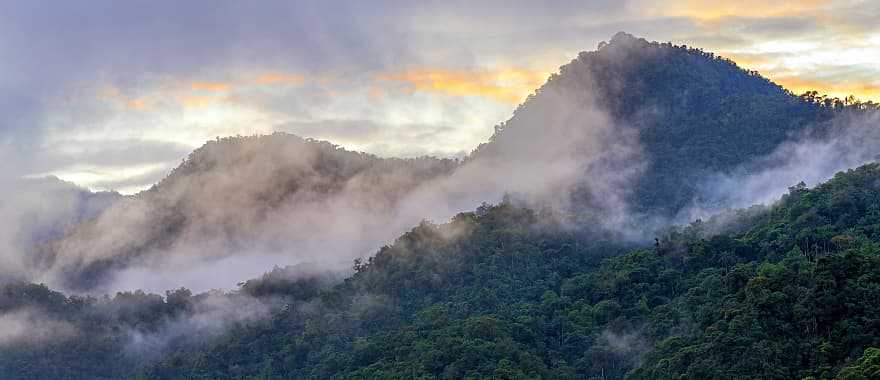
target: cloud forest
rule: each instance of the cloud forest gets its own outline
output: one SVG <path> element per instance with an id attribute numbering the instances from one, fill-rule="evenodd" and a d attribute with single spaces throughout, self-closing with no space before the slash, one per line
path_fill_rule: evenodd
<path id="1" fill-rule="evenodd" d="M 856 15 L 880 12 L 873 4 L 761 5 L 741 10 L 714 3 L 550 3 L 531 11 L 535 28 L 521 26 L 533 5 L 522 4 L 264 3 L 120 3 L 64 4 L 0 1 L 0 53 L 17 54 L 0 68 L 0 235 L 0 379 L 874 379 L 880 377 L 880 107 L 876 101 L 877 30 Z M 864 37 L 860 42 L 838 34 L 820 14 Z"/>

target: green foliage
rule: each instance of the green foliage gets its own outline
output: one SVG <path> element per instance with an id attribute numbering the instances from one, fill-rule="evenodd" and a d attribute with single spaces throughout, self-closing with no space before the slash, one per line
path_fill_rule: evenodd
<path id="1" fill-rule="evenodd" d="M 835 379 L 844 380 L 867 380 L 880 378 L 880 349 L 876 348 L 868 348 L 858 362 L 844 368 Z"/>

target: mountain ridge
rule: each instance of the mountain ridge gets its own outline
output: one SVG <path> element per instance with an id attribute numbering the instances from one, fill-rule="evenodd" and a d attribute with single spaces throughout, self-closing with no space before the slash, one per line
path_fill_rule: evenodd
<path id="1" fill-rule="evenodd" d="M 359 206 L 378 212 L 393 209 L 393 203 L 419 182 L 447 171 L 456 164 L 454 160 L 426 158 L 404 159 L 384 159 L 368 154 L 348 151 L 327 142 L 303 139 L 293 135 L 276 134 L 263 136 L 217 139 L 194 151 L 184 162 L 157 185 L 133 196 L 97 218 L 81 226 L 63 239 L 43 247 L 44 260 L 61 267 L 50 269 L 71 273 L 66 285 L 85 290 L 99 283 L 107 271 L 155 251 L 172 249 L 186 239 L 217 238 L 237 249 L 247 249 L 238 245 L 263 232 L 255 229 L 277 217 L 278 209 L 297 204 L 304 204 L 316 209 L 345 194 L 370 198 Z M 131 236 L 113 240 L 102 239 L 101 235 L 120 228 Z"/>

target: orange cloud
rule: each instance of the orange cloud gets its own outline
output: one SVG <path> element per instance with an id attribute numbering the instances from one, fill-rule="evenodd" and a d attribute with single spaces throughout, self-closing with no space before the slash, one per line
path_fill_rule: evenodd
<path id="1" fill-rule="evenodd" d="M 145 98 L 134 98 L 136 99 L 131 99 L 126 102 L 126 106 L 130 109 L 141 111 L 145 111 L 149 109 L 149 104 Z"/>
<path id="2" fill-rule="evenodd" d="M 269 73 L 257 77 L 256 84 L 299 84 L 305 81 L 305 77 L 301 75 L 297 74 Z"/>
<path id="3" fill-rule="evenodd" d="M 376 86 L 372 86 L 369 91 L 368 93 L 370 97 L 377 98 L 384 96 L 384 92 L 380 87 Z"/>
<path id="4" fill-rule="evenodd" d="M 99 92 L 96 98 L 103 101 L 111 101 L 121 105 L 131 110 L 141 111 L 145 111 L 149 109 L 150 105 L 148 102 L 147 97 L 141 97 L 137 98 L 129 97 L 116 87 L 112 86 L 108 86 Z"/>
<path id="5" fill-rule="evenodd" d="M 688 17 L 703 21 L 710 21 L 729 16 L 748 17 L 765 17 L 785 15 L 792 15 L 816 10 L 822 6 L 827 5 L 827 0 L 785 0 L 781 1 L 751 0 L 728 1 L 722 0 L 711 1 L 699 0 L 677 0 L 668 2 L 661 2 L 658 8 L 654 9 L 651 13 L 668 16 Z"/>
<path id="6" fill-rule="evenodd" d="M 192 109 L 204 108 L 212 104 L 216 100 L 214 97 L 206 96 L 191 95 L 189 96 L 182 96 L 176 97 L 181 105 L 186 108 L 194 108 Z"/>
<path id="7" fill-rule="evenodd" d="M 401 82 L 409 86 L 406 90 L 438 93 L 450 96 L 479 96 L 491 98 L 499 101 L 516 104 L 520 102 L 546 80 L 548 74 L 543 71 L 514 68 L 507 69 L 476 71 L 436 69 L 419 69 L 396 73 L 378 75 L 378 80 Z"/>
<path id="8" fill-rule="evenodd" d="M 216 92 L 223 92 L 231 90 L 232 86 L 230 84 L 221 82 L 193 82 L 190 87 L 194 90 L 200 90 Z"/>
<path id="9" fill-rule="evenodd" d="M 114 86 L 106 86 L 98 92 L 97 97 L 98 100 L 116 100 L 122 97 L 121 91 L 116 87 Z"/>

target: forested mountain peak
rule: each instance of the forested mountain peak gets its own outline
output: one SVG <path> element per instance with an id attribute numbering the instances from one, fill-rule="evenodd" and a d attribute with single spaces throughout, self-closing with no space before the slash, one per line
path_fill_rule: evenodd
<path id="1" fill-rule="evenodd" d="M 609 155 L 603 151 L 601 162 L 618 172 L 628 169 L 638 171 L 625 186 L 629 203 L 635 211 L 673 216 L 699 196 L 698 188 L 702 179 L 711 174 L 730 172 L 771 153 L 784 141 L 807 131 L 820 129 L 834 116 L 831 109 L 805 97 L 798 97 L 754 71 L 742 69 L 730 60 L 702 50 L 668 43 L 652 42 L 621 32 L 599 45 L 598 50 L 580 53 L 576 59 L 565 65 L 519 107 L 510 120 L 498 126 L 490 142 L 479 147 L 474 156 L 504 156 L 506 152 L 520 152 L 532 149 L 559 150 L 560 141 L 576 140 L 583 130 L 592 131 L 580 146 L 598 140 L 607 151 L 623 148 L 631 151 L 624 155 Z M 563 138 L 551 140 L 543 136 L 553 130 L 562 130 Z M 584 177 L 594 177 L 587 167 Z"/>
<path id="2" fill-rule="evenodd" d="M 174 182 L 193 175 L 203 175 L 209 172 L 234 172 L 245 166 L 267 172 L 285 172 L 290 176 L 292 171 L 296 172 L 305 170 L 313 174 L 324 175 L 331 175 L 336 178 L 349 178 L 364 170 L 412 170 L 430 177 L 432 170 L 450 171 L 454 166 L 454 160 L 423 157 L 403 159 L 399 158 L 383 158 L 367 153 L 352 151 L 326 141 L 304 138 L 292 134 L 282 133 L 267 135 L 243 136 L 218 138 L 205 144 L 194 151 L 164 179 L 147 192 L 161 192 L 164 187 L 174 186 Z M 283 188 L 279 191 L 290 190 Z"/>

